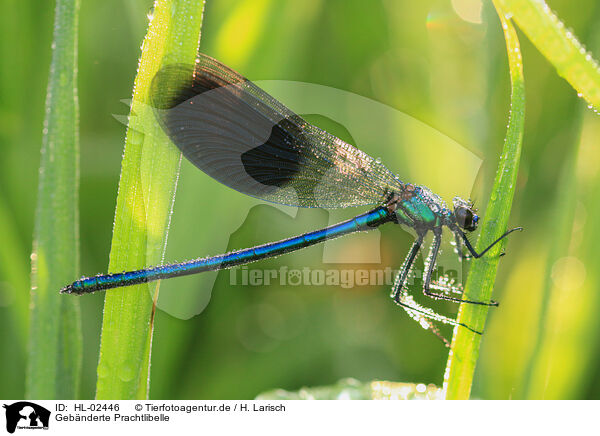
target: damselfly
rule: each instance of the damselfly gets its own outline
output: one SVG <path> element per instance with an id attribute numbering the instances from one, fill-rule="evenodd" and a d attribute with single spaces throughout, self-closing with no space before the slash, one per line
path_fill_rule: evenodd
<path id="1" fill-rule="evenodd" d="M 351 219 L 329 227 L 287 239 L 221 255 L 120 273 L 84 277 L 61 289 L 62 293 L 81 294 L 214 270 L 226 269 L 291 252 L 351 233 L 372 230 L 386 223 L 401 224 L 413 228 L 417 236 L 394 282 L 391 297 L 424 327 L 439 335 L 434 321 L 453 325 L 457 322 L 415 302 L 409 293 L 406 283 L 418 253 L 428 232 L 433 232 L 433 240 L 423 280 L 423 294 L 435 299 L 494 306 L 495 302 L 471 301 L 451 295 L 451 290 L 431 283 L 442 239 L 442 227 L 446 227 L 455 235 L 456 249 L 460 257 L 480 257 L 503 238 L 516 229 L 509 230 L 484 250 L 478 254 L 464 233 L 476 230 L 479 219 L 471 203 L 457 197 L 453 200 L 453 209 L 448 209 L 442 199 L 425 187 L 403 182 L 380 162 L 340 139 L 310 124 L 248 80 L 211 57 L 200 55 L 195 65 L 170 65 L 162 68 L 152 81 L 150 100 L 158 121 L 171 140 L 194 165 L 221 183 L 250 196 L 280 204 L 302 207 L 339 208 L 370 205 L 377 207 Z M 463 242 L 471 256 L 463 254 Z"/>

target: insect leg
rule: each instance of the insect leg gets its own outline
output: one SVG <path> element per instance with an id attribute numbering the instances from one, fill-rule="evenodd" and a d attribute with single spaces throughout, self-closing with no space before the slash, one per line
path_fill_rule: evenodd
<path id="1" fill-rule="evenodd" d="M 481 334 L 481 332 L 477 331 L 462 323 L 459 323 L 455 320 L 439 314 L 432 310 L 417 303 L 409 293 L 405 285 L 415 260 L 417 254 L 422 244 L 424 235 L 420 235 L 413 245 L 403 264 L 401 269 L 395 279 L 391 294 L 391 296 L 396 304 L 400 306 L 406 311 L 408 315 L 420 324 L 424 328 L 431 331 L 449 347 L 449 343 L 447 339 L 443 337 L 434 322 L 456 326 L 462 326 L 477 334 Z"/>
<path id="2" fill-rule="evenodd" d="M 423 287 L 423 293 L 428 296 L 435 299 L 441 299 L 461 303 L 465 303 L 489 306 L 498 306 L 498 303 L 494 301 L 486 302 L 462 299 L 444 294 L 436 293 L 431 291 L 431 278 L 436 262 L 438 256 L 442 238 L 441 229 L 438 230 L 434 230 L 434 238 L 426 264 L 426 269 Z"/>
<path id="3" fill-rule="evenodd" d="M 413 243 L 412 247 L 403 264 L 399 273 L 395 279 L 391 294 L 391 296 L 397 304 L 399 303 L 398 299 L 403 291 L 405 284 L 409 274 L 412 269 L 415 259 L 421 247 L 423 242 L 424 234 L 418 236 L 417 240 Z"/>
<path id="4" fill-rule="evenodd" d="M 468 260 L 472 258 L 472 256 L 464 253 L 463 248 L 463 243 L 460 234 L 456 233 L 454 233 L 455 239 L 455 251 L 457 254 L 459 258 L 459 260 Z"/>
<path id="5" fill-rule="evenodd" d="M 455 230 L 458 234 L 463 240 L 467 248 L 473 257 L 477 258 L 481 257 L 494 246 L 511 233 L 515 231 L 521 231 L 524 229 L 521 227 L 517 227 L 512 229 L 508 230 L 501 236 L 492 243 L 489 246 L 479 253 L 477 253 L 472 245 L 468 239 L 467 240 L 466 234 L 459 229 Z M 500 256 L 504 255 L 504 253 L 501 253 Z"/>

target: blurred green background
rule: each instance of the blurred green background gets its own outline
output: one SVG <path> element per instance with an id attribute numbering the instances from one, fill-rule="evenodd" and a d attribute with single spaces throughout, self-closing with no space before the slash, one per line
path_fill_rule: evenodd
<path id="1" fill-rule="evenodd" d="M 472 198 L 484 209 L 502 144 L 508 116 L 509 87 L 505 48 L 498 20 L 489 6 L 476 0 L 428 1 L 345 1 L 207 0 L 200 48 L 253 80 L 290 80 L 329 86 L 370 98 L 405 113 L 443 133 L 483 160 L 472 191 L 455 193 Z M 527 109 L 523 154 L 511 222 L 527 230 L 511 237 L 499 271 L 494 297 L 502 303 L 489 317 L 472 396 L 489 399 L 552 398 L 575 399 L 600 398 L 600 327 L 598 319 L 599 250 L 600 120 L 521 34 L 527 93 Z M 177 310 L 157 311 L 153 344 L 150 397 L 154 399 L 211 399 L 252 398 L 266 390 L 331 384 L 344 377 L 441 384 L 448 350 L 391 302 L 387 286 L 256 286 L 232 285 L 229 271 L 210 276 L 175 279 L 161 284 L 163 295 L 179 291 L 200 315 L 181 320 Z M 0 17 L 0 335 L 0 398 L 23 398 L 30 280 L 30 257 L 53 17 L 53 2 L 4 0 Z M 81 154 L 81 273 L 87 275 L 106 271 L 125 128 L 112 115 L 126 115 L 133 81 L 151 4 L 149 0 L 81 2 L 79 34 L 79 82 Z M 183 163 L 165 260 L 182 260 L 276 240 L 326 225 L 332 218 L 324 210 L 283 210 L 245 199 Z M 387 132 L 378 141 L 357 146 L 383 161 L 404 180 L 439 187 L 448 203 L 453 187 L 471 183 L 472 165 L 461 166 L 461 159 L 428 153 L 420 149 L 424 128 Z M 413 239 L 407 232 L 385 225 L 381 231 L 381 264 L 323 264 L 323 248 L 317 247 L 254 265 L 250 268 L 370 269 L 400 266 Z M 103 301 L 103 293 L 81 297 L 84 340 L 82 398 L 94 397 Z M 549 4 L 597 58 L 600 51 L 600 4 L 592 0 L 552 0 Z M 308 115 L 309 120 L 352 142 L 352 126 L 344 126 L 323 116 Z M 360 249 L 360 238 L 347 237 L 335 250 L 344 252 Z M 453 305 L 438 304 L 438 308 L 453 314 Z M 331 214 L 338 219 L 358 211 Z M 227 214 L 213 210 L 222 206 Z"/>

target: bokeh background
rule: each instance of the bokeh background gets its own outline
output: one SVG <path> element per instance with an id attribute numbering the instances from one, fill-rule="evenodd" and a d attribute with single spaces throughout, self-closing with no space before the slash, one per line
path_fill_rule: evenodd
<path id="1" fill-rule="evenodd" d="M 251 79 L 298 81 L 328 86 L 373 99 L 410 116 L 451 139 L 482 161 L 473 183 L 473 165 L 460 158 L 423 151 L 424 129 L 386 129 L 379 139 L 358 147 L 380 158 L 404 180 L 440 187 L 447 202 L 454 187 L 474 199 L 483 214 L 507 124 L 510 92 L 504 42 L 495 12 L 478 0 L 426 1 L 345 1 L 207 0 L 200 48 Z M 511 238 L 501 263 L 494 295 L 502 304 L 490 314 L 473 389 L 474 397 L 490 399 L 552 398 L 600 399 L 599 271 L 600 213 L 600 119 L 521 34 L 527 93 L 527 107 L 523 154 L 511 221 L 527 230 Z M 263 391 L 332 384 L 343 377 L 441 384 L 448 350 L 391 302 L 387 286 L 258 286 L 232 285 L 229 271 L 206 278 L 190 277 L 164 282 L 161 291 L 195 296 L 200 314 L 187 319 L 159 309 L 155 321 L 150 396 L 154 399 L 211 399 L 252 398 Z M 0 17 L 0 362 L 0 398 L 23 398 L 30 280 L 30 257 L 53 17 L 53 2 L 4 0 Z M 88 275 L 106 271 L 125 128 L 113 115 L 126 115 L 141 44 L 152 8 L 149 0 L 81 2 L 79 34 L 81 273 Z M 279 239 L 326 225 L 333 216 L 323 210 L 284 210 L 249 200 L 211 180 L 184 161 L 165 260 L 182 260 Z M 410 233 L 385 225 L 381 230 L 379 264 L 323 264 L 323 248 L 318 247 L 264 262 L 255 268 L 371 269 L 400 266 L 413 239 Z M 102 293 L 81 297 L 84 343 L 82 398 L 94 397 L 103 301 Z M 598 59 L 600 52 L 600 4 L 592 0 L 553 0 L 548 3 Z M 352 129 L 319 114 L 307 114 L 308 119 L 353 143 Z M 341 252 L 361 251 L 361 239 L 348 237 L 334 248 Z M 435 307 L 452 315 L 457 309 L 447 303 Z M 359 212 L 355 210 L 334 213 L 336 218 Z M 419 294 L 420 281 L 417 276 L 412 287 Z"/>

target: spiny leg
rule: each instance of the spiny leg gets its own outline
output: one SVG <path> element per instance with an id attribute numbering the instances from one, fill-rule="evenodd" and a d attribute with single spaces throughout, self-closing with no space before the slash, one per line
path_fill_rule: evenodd
<path id="1" fill-rule="evenodd" d="M 434 322 L 438 322 L 442 324 L 464 327 L 474 333 L 481 335 L 483 332 L 478 331 L 463 323 L 458 322 L 455 320 L 437 313 L 430 308 L 423 306 L 414 301 L 413 297 L 406 292 L 402 292 L 402 294 L 395 302 L 405 310 L 411 318 L 419 323 L 424 329 L 432 331 L 437 337 L 443 341 L 445 345 L 449 347 L 449 341 L 444 337 L 441 334 Z"/>
<path id="2" fill-rule="evenodd" d="M 424 235 L 419 235 L 417 239 L 413 244 L 403 264 L 399 273 L 395 278 L 393 288 L 390 296 L 394 299 L 395 302 L 399 304 L 400 295 L 404 290 L 404 285 L 411 271 L 414 264 L 414 261 L 422 245 Z"/>
<path id="3" fill-rule="evenodd" d="M 456 326 L 462 326 L 477 334 L 481 333 L 464 324 L 437 313 L 431 309 L 418 304 L 409 293 L 405 285 L 408 277 L 411 271 L 417 254 L 422 244 L 424 235 L 419 235 L 418 239 L 414 243 L 398 274 L 395 279 L 391 294 L 394 302 L 400 306 L 406 311 L 408 315 L 420 324 L 424 328 L 431 331 L 449 347 L 449 343 L 447 339 L 443 337 L 434 322 Z"/>
<path id="4" fill-rule="evenodd" d="M 446 275 L 443 276 L 438 278 L 430 284 L 430 289 L 432 289 L 440 291 L 446 295 L 454 294 L 459 295 L 463 295 L 463 286 L 459 283 L 455 285 L 455 278 L 450 278 Z M 467 255 L 463 252 L 463 248 L 462 241 L 459 236 L 455 233 L 455 247 L 454 251 L 458 256 L 460 262 L 464 259 L 471 259 L 471 256 Z"/>
<path id="5" fill-rule="evenodd" d="M 455 251 L 458 256 L 460 261 L 464 260 L 468 260 L 472 258 L 472 256 L 464 253 L 463 248 L 463 243 L 461 238 L 459 234 L 458 233 L 454 233 L 455 241 Z"/>
<path id="6" fill-rule="evenodd" d="M 426 269 L 423 287 L 423 292 L 425 295 L 435 299 L 441 299 L 461 303 L 465 303 L 489 306 L 498 306 L 498 303 L 494 301 L 486 302 L 463 299 L 451 296 L 444 293 L 436 293 L 431 291 L 431 276 L 436 264 L 436 261 L 438 256 L 442 238 L 441 229 L 436 229 L 434 232 L 434 237 L 430 252 L 425 264 Z"/>
<path id="7" fill-rule="evenodd" d="M 468 250 L 472 255 L 468 257 L 480 258 L 493 247 L 503 239 L 510 234 L 516 231 L 521 231 L 524 229 L 521 227 L 516 227 L 507 231 L 493 242 L 489 246 L 479 253 L 477 253 L 464 232 L 458 228 L 453 229 L 457 238 L 460 237 L 463 241 Z M 499 256 L 502 256 L 506 253 L 501 252 Z"/>
<path id="8" fill-rule="evenodd" d="M 458 233 L 454 233 L 455 239 L 455 251 L 458 256 L 460 261 L 465 260 L 470 260 L 474 258 L 479 258 L 479 255 L 476 257 L 470 254 L 464 253 L 463 248 L 464 244 L 461 235 Z M 505 255 L 504 250 L 497 256 L 501 257 Z M 466 236 L 464 234 L 465 239 L 471 245 Z"/>

